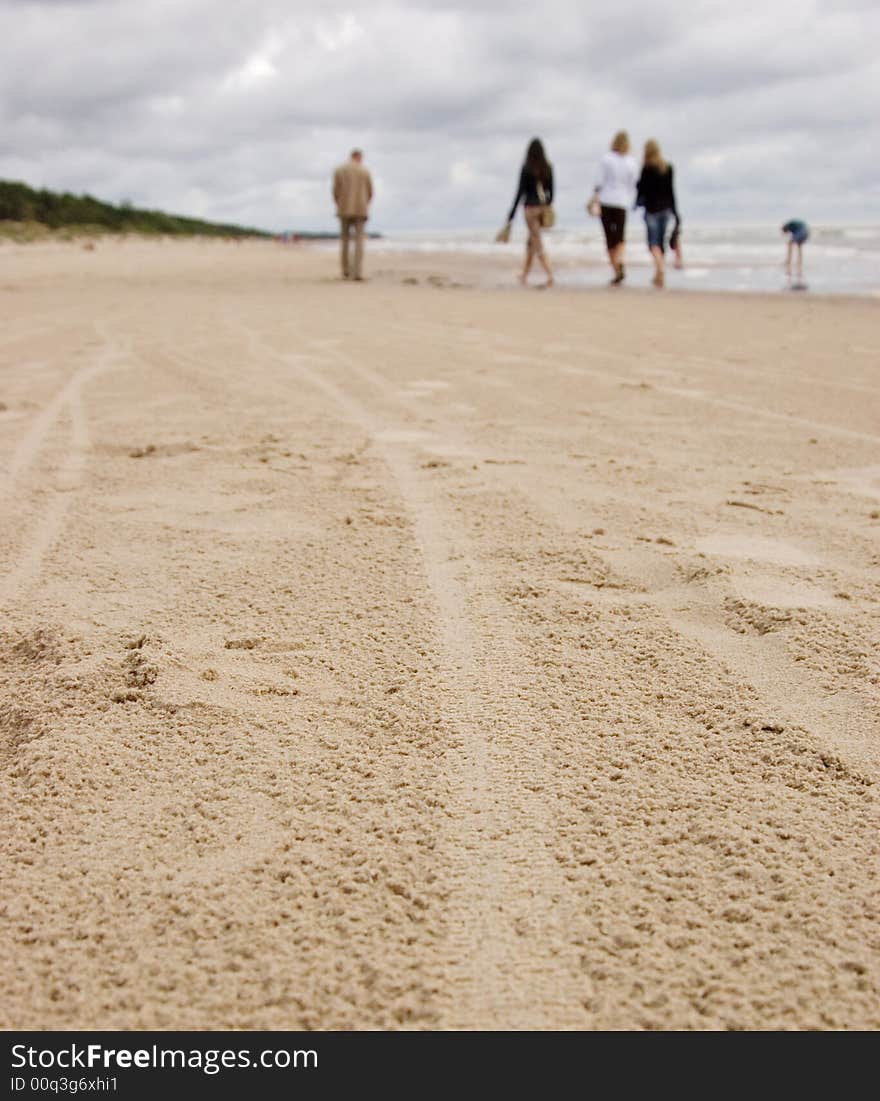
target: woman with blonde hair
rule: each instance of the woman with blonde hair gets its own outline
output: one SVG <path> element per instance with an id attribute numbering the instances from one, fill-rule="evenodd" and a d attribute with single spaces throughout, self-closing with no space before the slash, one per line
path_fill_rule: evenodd
<path id="1" fill-rule="evenodd" d="M 600 212 L 609 258 L 614 274 L 610 285 L 620 285 L 626 276 L 623 263 L 626 213 L 632 206 L 635 195 L 638 172 L 636 162 L 629 152 L 630 144 L 628 133 L 622 129 L 614 137 L 610 149 L 601 159 L 594 194 L 600 205 Z"/>
<path id="2" fill-rule="evenodd" d="M 678 229 L 680 221 L 677 210 L 673 184 L 673 166 L 666 161 L 656 140 L 650 138 L 645 145 L 642 171 L 638 183 L 636 205 L 644 208 L 648 246 L 654 260 L 655 272 L 653 280 L 654 286 L 663 288 L 665 280 L 665 251 L 667 230 L 673 218 Z"/>
<path id="3" fill-rule="evenodd" d="M 545 271 L 547 278 L 545 287 L 553 286 L 553 274 L 544 250 L 542 235 L 545 211 L 552 202 L 554 185 L 552 167 L 546 157 L 542 142 L 535 137 L 529 144 L 520 174 L 517 192 L 507 220 L 508 228 L 513 219 L 518 205 L 522 199 L 528 234 L 524 267 L 520 277 L 521 283 L 525 286 L 533 263 L 536 258 Z"/>

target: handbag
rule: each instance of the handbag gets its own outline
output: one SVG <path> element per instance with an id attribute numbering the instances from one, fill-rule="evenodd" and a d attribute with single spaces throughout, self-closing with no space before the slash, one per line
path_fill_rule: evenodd
<path id="1" fill-rule="evenodd" d="M 555 225 L 555 213 L 551 205 L 547 204 L 543 184 L 539 181 L 536 188 L 537 196 L 542 207 L 541 211 L 540 220 L 542 228 L 549 229 Z"/>
<path id="2" fill-rule="evenodd" d="M 586 206 L 587 213 L 594 217 L 599 217 L 601 214 L 601 204 L 598 196 L 594 195 L 589 201 Z"/>

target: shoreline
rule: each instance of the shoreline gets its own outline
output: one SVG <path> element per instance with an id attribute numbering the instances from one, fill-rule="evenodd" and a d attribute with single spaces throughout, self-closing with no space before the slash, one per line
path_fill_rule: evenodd
<path id="1" fill-rule="evenodd" d="M 376 250 L 367 245 L 365 264 L 368 280 L 382 284 L 398 281 L 406 285 L 414 277 L 435 288 L 523 292 L 517 281 L 518 266 L 521 262 L 519 243 L 507 247 L 506 253 L 484 254 L 450 248 L 437 250 L 397 248 L 394 244 Z M 250 249 L 275 252 L 282 257 L 313 257 L 325 278 L 335 281 L 337 251 L 332 241 L 279 242 L 274 240 L 205 238 L 136 238 L 131 235 L 107 235 L 95 239 L 41 240 L 22 242 L 0 241 L 0 257 L 58 252 L 65 256 L 107 248 L 149 254 L 152 250 L 226 248 L 236 251 Z M 607 292 L 627 297 L 638 291 L 652 297 L 737 298 L 763 300 L 823 300 L 874 304 L 880 297 L 880 288 L 859 293 L 822 290 L 793 291 L 789 288 L 759 289 L 704 287 L 694 282 L 676 286 L 676 281 L 685 282 L 688 268 L 668 271 L 666 288 L 660 290 L 629 280 L 623 287 L 611 288 L 604 283 L 565 282 L 565 275 L 575 272 L 605 273 L 607 262 L 590 257 L 582 261 L 566 258 L 556 264 L 556 274 L 563 277 L 549 293 L 587 295 Z M 649 259 L 627 260 L 627 268 L 647 277 L 652 269 Z M 714 265 L 718 270 L 737 268 L 735 262 Z M 543 290 L 537 280 L 524 291 Z M 692 264 L 691 268 L 704 269 L 707 264 Z M 767 264 L 764 270 L 776 270 L 778 266 Z"/>

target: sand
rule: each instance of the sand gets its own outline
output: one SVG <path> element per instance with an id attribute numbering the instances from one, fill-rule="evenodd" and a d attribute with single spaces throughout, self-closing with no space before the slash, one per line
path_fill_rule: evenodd
<path id="1" fill-rule="evenodd" d="M 880 425 L 876 302 L 833 299 L 492 288 L 474 261 L 370 255 L 368 284 L 336 282 L 334 253 L 265 244 L 98 244 L 0 248 L 0 602 L 2 821 L 2 1026 L 35 1029 L 868 1029 L 880 1027 L 878 896 Z"/>

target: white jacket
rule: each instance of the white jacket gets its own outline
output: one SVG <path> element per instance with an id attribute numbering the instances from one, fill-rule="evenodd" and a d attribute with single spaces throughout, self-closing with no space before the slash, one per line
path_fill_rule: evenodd
<path id="1" fill-rule="evenodd" d="M 630 210 L 634 203 L 639 172 L 635 159 L 630 155 L 609 151 L 601 158 L 596 186 L 602 205 Z"/>

